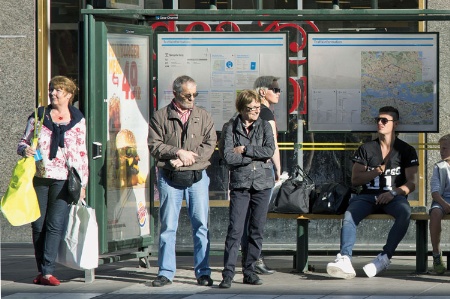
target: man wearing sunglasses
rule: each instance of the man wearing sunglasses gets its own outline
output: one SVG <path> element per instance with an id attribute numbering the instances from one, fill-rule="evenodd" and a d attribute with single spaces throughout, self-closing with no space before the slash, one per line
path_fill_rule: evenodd
<path id="1" fill-rule="evenodd" d="M 406 196 L 415 190 L 418 167 L 418 157 L 415 149 L 410 145 L 396 137 L 395 130 L 399 121 L 399 111 L 395 108 L 388 105 L 379 109 L 379 113 L 375 120 L 379 137 L 360 146 L 353 156 L 352 181 L 353 186 L 362 186 L 362 191 L 356 196 L 351 198 L 345 214 L 341 231 L 341 248 L 336 260 L 327 264 L 327 272 L 332 277 L 348 279 L 354 278 L 356 274 L 351 262 L 352 250 L 356 240 L 356 228 L 360 221 L 370 214 L 377 213 L 386 213 L 396 218 L 389 232 L 386 243 L 378 256 L 371 262 L 363 267 L 365 274 L 369 277 L 375 276 L 382 271 L 388 268 L 391 259 L 398 245 L 405 235 L 409 226 L 411 210 Z"/>
<path id="2" fill-rule="evenodd" d="M 260 76 L 255 80 L 253 88 L 258 95 L 261 102 L 260 112 L 259 117 L 264 120 L 268 121 L 271 126 L 274 135 L 275 147 L 274 155 L 271 159 L 271 163 L 273 164 L 274 178 L 276 182 L 280 179 L 281 169 L 280 154 L 277 141 L 277 129 L 273 109 L 273 105 L 278 103 L 281 91 L 278 82 L 279 78 L 272 76 Z M 268 275 L 272 274 L 276 271 L 269 268 L 266 264 L 262 255 L 255 261 L 254 269 L 257 274 Z M 244 233 L 242 237 L 241 247 L 243 254 L 243 262 L 245 259 L 247 248 L 247 239 L 248 230 L 244 230 Z M 243 268 L 246 266 L 242 263 Z M 248 227 L 248 223 L 246 223 L 246 227 Z"/>
<path id="3" fill-rule="evenodd" d="M 159 239 L 158 264 L 159 269 L 157 278 L 151 283 L 155 287 L 161 287 L 172 283 L 176 270 L 176 260 L 175 249 L 178 221 L 183 199 L 186 199 L 187 212 L 192 226 L 194 250 L 194 266 L 195 276 L 199 285 L 210 287 L 213 283 L 209 261 L 210 244 L 208 227 L 209 207 L 209 184 L 210 180 L 205 170 L 210 164 L 209 160 L 214 151 L 217 139 L 216 132 L 212 118 L 209 112 L 195 105 L 195 99 L 198 95 L 196 82 L 190 76 L 180 76 L 173 81 L 173 93 L 174 97 L 171 103 L 155 112 L 149 124 L 149 131 L 148 144 L 151 155 L 155 158 L 158 169 L 157 183 L 160 202 L 159 217 L 161 221 Z"/>

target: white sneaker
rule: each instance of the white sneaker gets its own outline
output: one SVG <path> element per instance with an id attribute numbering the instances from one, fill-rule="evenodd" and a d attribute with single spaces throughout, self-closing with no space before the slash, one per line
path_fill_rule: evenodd
<path id="1" fill-rule="evenodd" d="M 352 265 L 351 261 L 349 257 L 345 255 L 337 254 L 337 256 L 335 262 L 328 263 L 327 266 L 327 273 L 331 276 L 336 278 L 351 279 L 355 277 L 356 273 Z"/>
<path id="2" fill-rule="evenodd" d="M 367 276 L 369 277 L 373 277 L 375 276 L 382 271 L 388 268 L 391 262 L 389 258 L 388 258 L 386 254 L 382 254 L 380 253 L 372 262 L 364 266 L 363 269 Z"/>

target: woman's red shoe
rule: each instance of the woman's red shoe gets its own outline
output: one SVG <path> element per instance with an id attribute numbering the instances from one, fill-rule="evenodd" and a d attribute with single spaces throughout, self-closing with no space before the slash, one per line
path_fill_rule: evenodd
<path id="1" fill-rule="evenodd" d="M 38 274 L 38 275 L 34 280 L 33 278 L 33 283 L 36 284 L 40 284 L 41 282 L 42 274 Z"/>
<path id="2" fill-rule="evenodd" d="M 43 276 L 42 276 L 40 280 L 41 284 L 43 285 L 58 286 L 60 285 L 60 281 L 55 277 L 54 276 L 50 276 L 48 279 Z"/>

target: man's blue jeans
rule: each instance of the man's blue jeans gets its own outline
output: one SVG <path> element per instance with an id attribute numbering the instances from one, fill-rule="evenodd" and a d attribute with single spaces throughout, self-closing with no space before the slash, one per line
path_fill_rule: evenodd
<path id="1" fill-rule="evenodd" d="M 172 281 L 176 272 L 176 256 L 175 252 L 176 236 L 180 211 L 183 199 L 186 199 L 187 212 L 191 222 L 194 247 L 194 268 L 196 278 L 206 275 L 211 275 L 211 270 L 209 266 L 209 256 L 210 244 L 208 227 L 209 207 L 209 186 L 210 180 L 205 170 L 202 171 L 202 179 L 190 187 L 178 187 L 171 185 L 164 176 L 163 171 L 158 171 L 158 187 L 160 199 L 160 208 L 159 212 L 160 224 L 159 246 L 158 261 L 159 270 L 158 274 L 166 277 Z"/>
<path id="2" fill-rule="evenodd" d="M 392 257 L 397 247 L 407 232 L 410 222 L 411 209 L 408 201 L 405 196 L 397 195 L 390 203 L 383 205 L 376 205 L 375 200 L 375 195 L 362 194 L 350 199 L 349 206 L 346 211 L 341 232 L 341 255 L 352 256 L 352 250 L 356 240 L 356 226 L 368 215 L 376 213 L 384 213 L 393 216 L 395 219 L 394 223 L 389 232 L 386 244 L 383 248 L 383 252 L 390 258 Z"/>
<path id="3" fill-rule="evenodd" d="M 31 224 L 32 228 L 33 242 L 38 271 L 44 275 L 53 274 L 55 269 L 55 260 L 57 256 L 60 243 L 69 214 L 70 208 L 67 190 L 67 181 L 44 178 L 34 177 L 33 183 L 38 199 L 41 215 L 38 219 Z"/>

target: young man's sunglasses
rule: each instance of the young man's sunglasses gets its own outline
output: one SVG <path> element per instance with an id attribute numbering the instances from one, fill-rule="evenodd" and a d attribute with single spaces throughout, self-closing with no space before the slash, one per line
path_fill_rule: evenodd
<path id="1" fill-rule="evenodd" d="M 375 120 L 377 124 L 381 121 L 382 124 L 385 125 L 390 121 L 395 122 L 393 121 L 397 121 L 393 119 L 394 120 L 390 120 L 386 118 L 382 117 L 375 117 Z"/>

